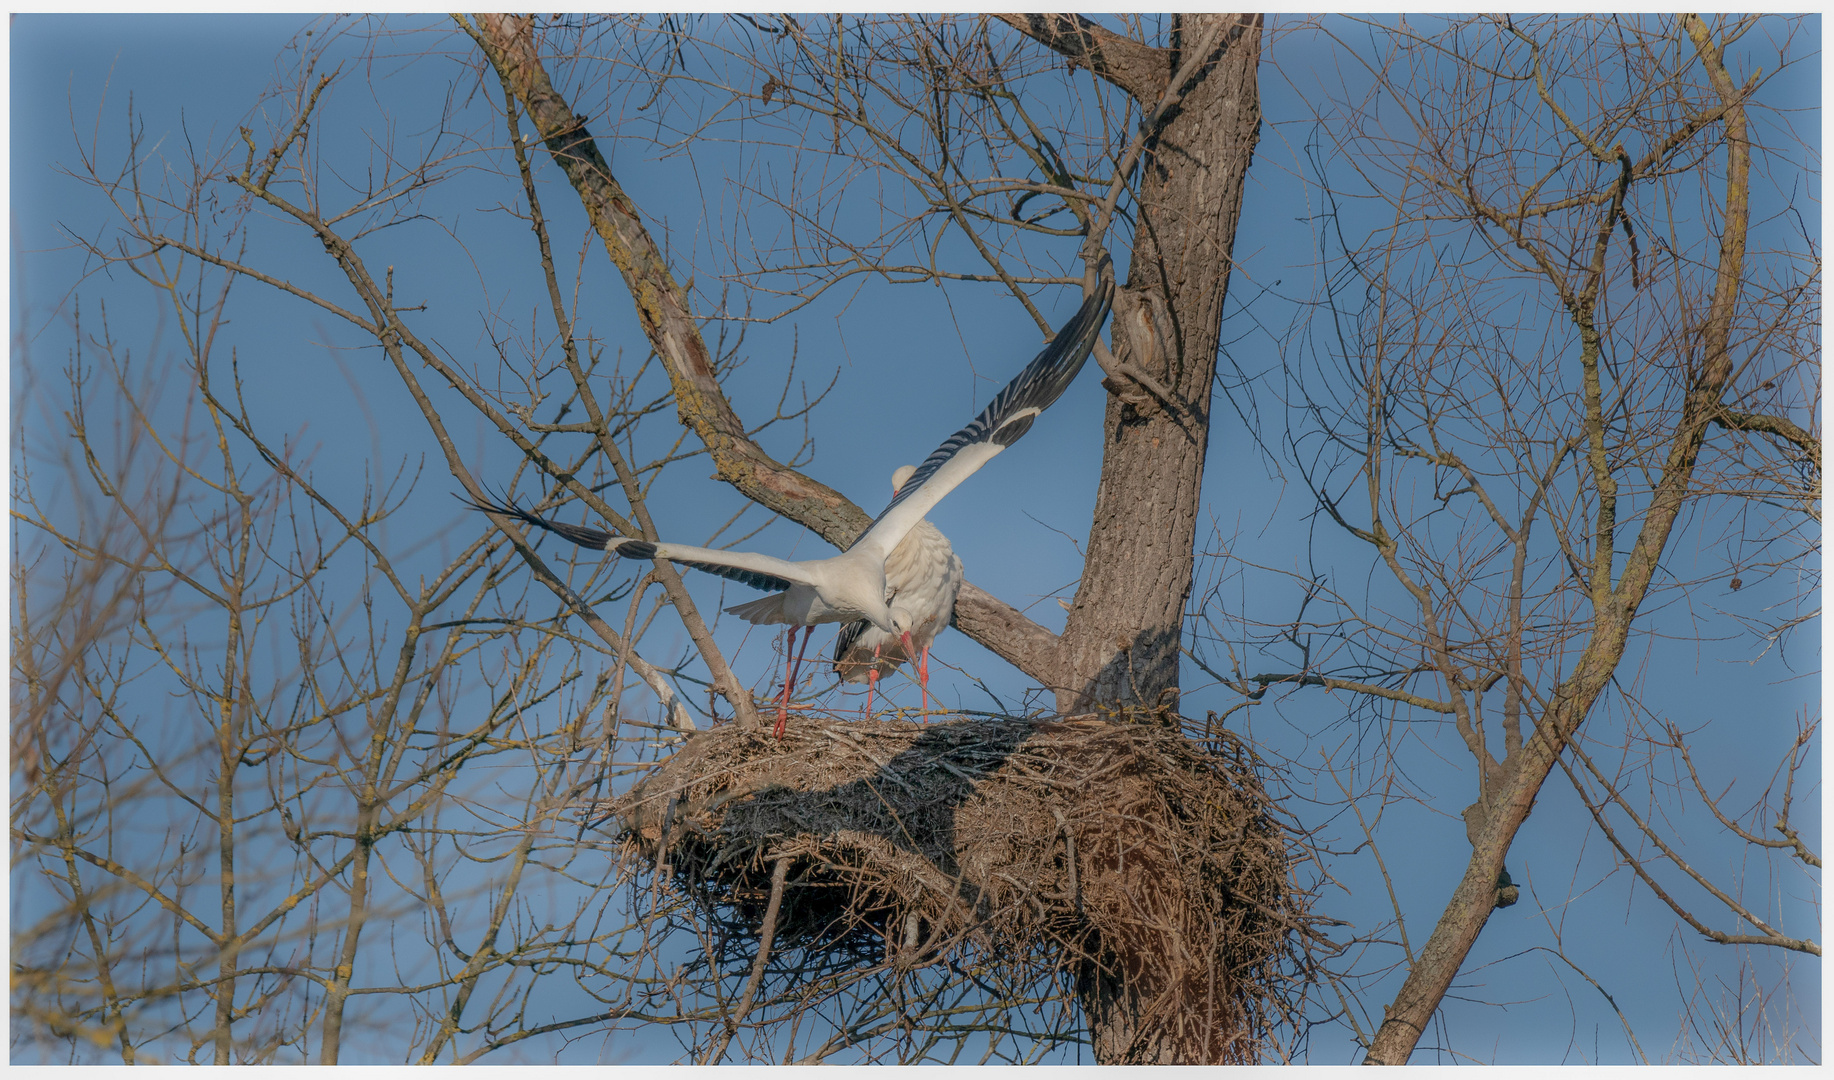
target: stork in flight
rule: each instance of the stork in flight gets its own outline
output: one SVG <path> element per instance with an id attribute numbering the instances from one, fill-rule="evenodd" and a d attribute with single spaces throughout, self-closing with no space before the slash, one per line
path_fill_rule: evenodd
<path id="1" fill-rule="evenodd" d="M 554 532 L 574 543 L 635 559 L 666 559 L 781 595 L 727 609 L 754 623 L 784 623 L 805 628 L 802 649 L 818 623 L 862 621 L 903 643 L 907 657 L 919 653 L 912 636 L 912 612 L 894 607 L 886 602 L 886 564 L 889 555 L 943 497 L 1029 430 L 1039 415 L 1068 388 L 1094 346 L 1113 299 L 1114 281 L 1104 258 L 1095 290 L 1052 340 L 971 422 L 948 438 L 924 460 L 883 511 L 842 554 L 824 559 L 792 561 L 761 554 L 649 541 L 544 519 L 513 504 L 470 503 L 479 510 L 515 518 Z M 798 664 L 792 660 L 774 733 L 781 738 L 787 718 L 788 693 Z"/>
<path id="2" fill-rule="evenodd" d="M 925 711 L 928 707 L 927 690 L 928 659 L 931 643 L 949 623 L 964 576 L 963 566 L 946 537 L 926 519 L 918 522 L 885 560 L 886 597 L 897 621 L 901 612 L 911 628 L 908 636 L 893 637 L 864 620 L 846 624 L 837 641 L 832 663 L 837 675 L 847 682 L 868 682 L 866 714 L 869 718 L 877 680 L 907 660 L 916 661 Z M 917 470 L 908 464 L 895 471 L 893 479 L 894 496 Z M 914 641 L 920 655 L 914 657 L 907 645 Z"/>

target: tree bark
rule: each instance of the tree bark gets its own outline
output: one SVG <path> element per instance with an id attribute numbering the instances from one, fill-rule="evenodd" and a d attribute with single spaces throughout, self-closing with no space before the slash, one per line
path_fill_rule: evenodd
<path id="1" fill-rule="evenodd" d="M 1080 15 L 1068 13 L 997 13 L 993 17 L 1071 59 L 1095 75 L 1112 83 L 1149 107 L 1161 96 L 1175 67 L 1167 63 L 1169 50 L 1146 45 L 1112 33 Z"/>
<path id="2" fill-rule="evenodd" d="M 1183 17 L 1178 32 L 1183 42 L 1218 41 L 1193 83 L 1159 129 L 1141 166 L 1135 239 L 1127 285 L 1117 293 L 1111 333 L 1118 369 L 1140 369 L 1171 391 L 1172 403 L 1122 392 L 1112 381 L 1102 428 L 1104 456 L 1082 581 L 1058 645 L 1054 688 L 1060 713 L 1107 707 L 1177 708 L 1184 606 L 1191 587 L 1196 517 L 1208 446 L 1211 395 L 1234 238 L 1260 121 L 1257 78 L 1262 20 L 1258 15 L 1202 14 Z M 1077 990 L 1090 1024 L 1095 1058 L 1101 1064 L 1218 1064 L 1231 1036 L 1225 1015 L 1206 1025 L 1157 1007 L 1166 1002 L 1200 1000 L 1154 941 L 1103 941 L 1101 964 L 1084 964 Z M 1148 78 L 1138 44 L 1126 50 L 1069 15 L 1001 17 L 1004 21 L 1135 94 L 1147 114 L 1185 59 L 1178 48 L 1158 50 L 1159 74 Z"/>
<path id="3" fill-rule="evenodd" d="M 642 327 L 670 377 L 681 422 L 700 436 L 721 475 L 753 499 L 779 513 L 821 522 L 831 529 L 849 524 L 836 510 L 852 504 L 836 491 L 774 460 L 744 434 L 746 429 L 720 390 L 712 359 L 690 310 L 688 299 L 644 225 L 636 208 L 616 180 L 586 126 L 553 87 L 537 56 L 530 17 L 479 13 L 474 37 L 496 70 L 511 87 L 557 163 L 564 169 L 635 302 Z"/>
<path id="4" fill-rule="evenodd" d="M 1211 397 L 1233 241 L 1261 118 L 1256 79 L 1262 25 L 1259 16 L 1201 14 L 1183 17 L 1184 41 L 1220 40 L 1216 51 L 1149 148 L 1139 183 L 1138 222 L 1126 288 L 1117 295 L 1112 336 L 1119 365 L 1138 367 L 1171 389 L 1179 408 L 1110 394 L 1103 422 L 1104 458 L 1083 576 L 1061 640 L 1055 689 L 1062 712 L 1082 711 L 1099 706 L 1177 708 L 1183 610 L 1191 587 L 1195 525 L 1208 445 Z M 1165 55 L 1169 72 L 1183 61 L 1175 48 Z"/>

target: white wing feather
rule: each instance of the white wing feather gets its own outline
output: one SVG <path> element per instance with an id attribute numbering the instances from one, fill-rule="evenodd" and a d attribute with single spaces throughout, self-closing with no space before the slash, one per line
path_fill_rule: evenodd
<path id="1" fill-rule="evenodd" d="M 653 544 L 655 556 L 697 567 L 728 567 L 782 580 L 789 583 L 815 586 L 819 584 L 807 565 L 757 553 L 704 548 L 670 543 Z"/>
<path id="2" fill-rule="evenodd" d="M 1005 448 L 997 443 L 984 442 L 968 445 L 959 450 L 914 490 L 900 493 L 903 497 L 883 514 L 849 550 L 861 550 L 880 560 L 885 559 L 910 530 L 946 495 Z"/>
<path id="3" fill-rule="evenodd" d="M 1074 379 L 1094 345 L 1113 300 L 1113 278 L 1104 272 L 1097 288 L 1044 348 L 970 423 L 946 439 L 918 468 L 877 519 L 848 549 L 882 561 L 919 520 L 941 499 L 1005 448 L 1021 438 L 1044 409 L 1056 401 Z"/>

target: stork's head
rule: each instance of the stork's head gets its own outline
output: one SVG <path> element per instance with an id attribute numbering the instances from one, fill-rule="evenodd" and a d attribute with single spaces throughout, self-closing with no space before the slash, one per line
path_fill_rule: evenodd
<path id="1" fill-rule="evenodd" d="M 916 471 L 916 467 L 911 465 L 904 465 L 895 470 L 892 479 L 894 498 Z"/>
<path id="2" fill-rule="evenodd" d="M 912 614 L 904 607 L 895 607 L 880 600 L 876 605 L 865 608 L 861 614 L 880 631 L 896 638 L 908 637 L 915 624 Z M 879 591 L 883 591 L 882 577 Z"/>
<path id="3" fill-rule="evenodd" d="M 891 610 L 892 631 L 904 645 L 907 657 L 915 657 L 918 651 L 914 644 L 912 633 L 915 623 L 912 613 L 902 607 L 894 606 Z"/>

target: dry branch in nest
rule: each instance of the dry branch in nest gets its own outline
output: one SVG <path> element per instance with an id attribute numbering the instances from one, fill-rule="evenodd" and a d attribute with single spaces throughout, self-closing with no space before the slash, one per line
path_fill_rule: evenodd
<path id="1" fill-rule="evenodd" d="M 960 720 L 941 724 L 803 717 L 781 739 L 731 726 L 697 734 L 612 806 L 625 841 L 694 894 L 754 931 L 771 895 L 772 868 L 788 860 L 774 940 L 818 950 L 829 971 L 840 954 L 905 970 L 960 962 L 963 949 L 999 961 L 1007 985 L 1047 978 L 1090 1011 L 1121 1007 L 1133 1016 L 1133 1043 L 1183 1046 L 1182 1058 L 1224 1062 L 1257 1060 L 1270 1027 L 1288 1012 L 1294 966 L 1310 921 L 1305 896 L 1291 881 L 1292 842 L 1262 786 L 1251 750 L 1229 736 L 1222 754 L 1199 748 L 1170 727 L 1093 718 Z"/>

